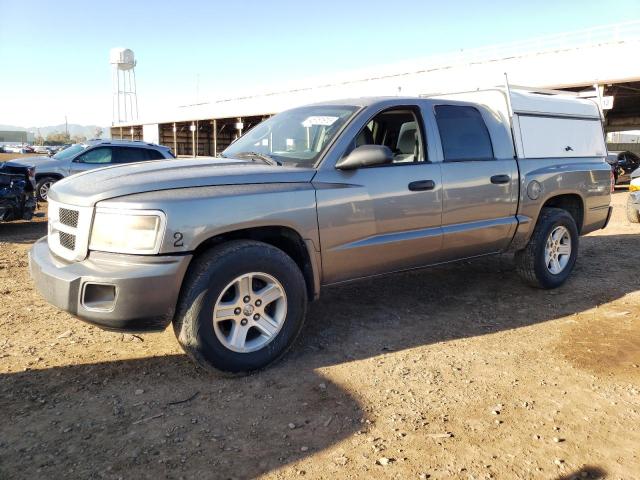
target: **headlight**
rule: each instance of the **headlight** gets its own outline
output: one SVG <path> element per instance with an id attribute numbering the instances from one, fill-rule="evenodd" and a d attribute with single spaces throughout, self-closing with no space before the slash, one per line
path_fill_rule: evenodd
<path id="1" fill-rule="evenodd" d="M 155 254 L 159 252 L 165 225 L 165 217 L 164 212 L 139 210 L 126 211 L 97 208 L 91 233 L 89 248 L 95 250 L 119 253 L 144 254 Z"/>

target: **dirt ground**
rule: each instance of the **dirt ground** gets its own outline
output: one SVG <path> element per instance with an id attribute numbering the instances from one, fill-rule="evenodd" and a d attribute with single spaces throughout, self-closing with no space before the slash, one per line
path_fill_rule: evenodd
<path id="1" fill-rule="evenodd" d="M 41 156 L 43 155 L 33 154 L 27 154 L 5 153 L 0 153 L 0 162 L 16 159 L 31 157 L 36 156 Z"/>
<path id="2" fill-rule="evenodd" d="M 103 332 L 51 307 L 34 292 L 27 271 L 27 250 L 47 230 L 43 220 L 0 225 L 0 479 L 288 478 L 499 479 L 640 479 L 640 226 L 628 224 L 624 214 L 625 191 L 614 194 L 615 213 L 609 228 L 582 238 L 577 268 L 568 283 L 556 291 L 533 290 L 519 282 L 509 256 L 478 260 L 329 289 L 312 307 L 301 339 L 284 360 L 266 371 L 244 378 L 224 379 L 197 369 L 180 350 L 171 332 L 138 336 Z"/>

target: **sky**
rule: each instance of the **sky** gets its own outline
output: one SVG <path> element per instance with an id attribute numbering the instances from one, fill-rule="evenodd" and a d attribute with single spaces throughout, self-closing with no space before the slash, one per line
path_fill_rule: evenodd
<path id="1" fill-rule="evenodd" d="M 132 48 L 137 58 L 136 74 L 140 116 L 147 118 L 173 110 L 174 106 L 227 97 L 234 93 L 276 88 L 284 83 L 442 53 L 528 39 L 551 34 L 640 19 L 640 0 L 575 1 L 539 0 L 535 2 L 451 0 L 340 1 L 250 0 L 216 1 L 174 0 L 93 2 L 66 0 L 0 0 L 0 124 L 28 127 L 62 124 L 67 116 L 69 123 L 110 125 L 112 110 L 110 51 L 112 47 Z"/>

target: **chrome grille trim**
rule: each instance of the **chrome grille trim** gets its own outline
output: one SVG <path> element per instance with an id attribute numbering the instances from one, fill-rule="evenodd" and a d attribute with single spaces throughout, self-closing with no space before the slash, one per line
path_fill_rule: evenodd
<path id="1" fill-rule="evenodd" d="M 51 251 L 56 255 L 64 259 L 71 261 L 79 261 L 84 259 L 87 254 L 91 224 L 93 219 L 93 207 L 81 207 L 63 204 L 57 202 L 49 199 L 48 204 L 48 244 Z"/>

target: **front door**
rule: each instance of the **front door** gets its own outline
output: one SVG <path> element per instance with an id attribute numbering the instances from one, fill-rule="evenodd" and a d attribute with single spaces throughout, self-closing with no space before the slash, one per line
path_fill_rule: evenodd
<path id="1" fill-rule="evenodd" d="M 322 255 L 323 283 L 328 284 L 356 278 L 402 270 L 437 262 L 440 258 L 442 238 L 441 223 L 442 199 L 441 163 L 430 163 L 426 151 L 426 138 L 420 113 L 417 105 L 384 110 L 368 122 L 354 139 L 352 147 L 368 144 L 387 145 L 394 153 L 393 164 L 346 171 L 336 169 L 319 171 L 313 181 L 316 188 L 318 217 Z"/>

